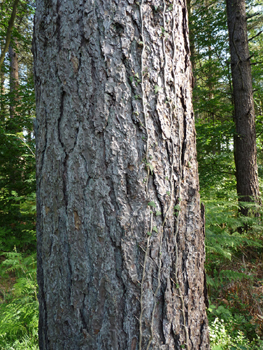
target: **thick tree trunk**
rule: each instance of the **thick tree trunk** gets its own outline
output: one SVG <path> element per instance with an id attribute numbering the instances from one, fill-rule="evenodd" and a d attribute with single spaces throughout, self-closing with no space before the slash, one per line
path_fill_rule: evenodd
<path id="1" fill-rule="evenodd" d="M 237 192 L 239 196 L 239 200 L 245 202 L 257 201 L 259 197 L 259 189 L 257 169 L 256 139 L 255 126 L 255 114 L 252 87 L 252 83 L 250 61 L 250 57 L 248 45 L 246 15 L 245 0 L 227 0 L 227 11 L 231 60 L 235 114 L 236 134 L 234 139 L 235 149 L 236 178 L 237 180 Z M 241 212 L 246 215 L 248 210 L 241 207 Z"/>
<path id="2" fill-rule="evenodd" d="M 38 0 L 35 18 L 34 50 L 37 109 L 37 208 L 38 272 L 40 315 L 39 329 L 40 349 L 103 350 L 168 349 L 209 349 L 204 284 L 204 239 L 199 203 L 194 121 L 191 99 L 191 66 L 190 62 L 186 2 L 182 1 L 165 2 L 161 1 L 136 3 L 132 0 L 114 1 L 104 0 L 46 1 Z"/>

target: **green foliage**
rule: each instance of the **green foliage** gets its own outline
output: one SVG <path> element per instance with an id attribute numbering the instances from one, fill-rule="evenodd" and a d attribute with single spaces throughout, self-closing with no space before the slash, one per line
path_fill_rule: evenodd
<path id="1" fill-rule="evenodd" d="M 231 317 L 226 321 L 221 318 L 215 317 L 212 321 L 210 318 L 210 323 L 209 330 L 211 350 L 258 350 L 262 349 L 263 343 L 258 336 L 253 340 L 251 341 L 248 340 L 242 331 L 235 329 L 236 325 L 236 321 Z"/>
<path id="2" fill-rule="evenodd" d="M 36 248 L 35 225 L 36 218 L 35 191 L 35 141 L 33 131 L 33 120 L 35 112 L 35 102 L 33 76 L 33 62 L 31 48 L 34 6 L 33 2 L 20 0 L 17 9 L 17 15 L 11 38 L 11 45 L 15 50 L 18 58 L 19 80 L 10 85 L 11 68 L 8 54 L 0 71 L 1 84 L 0 89 L 0 189 L 0 255 L 1 259 L 0 272 L 1 279 L 0 290 L 0 348 L 4 350 L 18 349 L 39 349 L 37 344 L 38 338 L 37 332 L 38 326 L 38 308 L 36 274 L 36 263 L 35 254 L 27 256 L 22 252 L 29 254 Z M 7 0 L 0 3 L 0 42 L 4 42 L 12 7 L 13 1 Z"/>
<path id="3" fill-rule="evenodd" d="M 197 143 L 201 195 L 206 207 L 206 251 L 207 257 L 206 264 L 208 291 L 213 303 L 217 305 L 217 312 L 209 313 L 210 330 L 213 349 L 252 349 L 261 349 L 250 342 L 258 337 L 256 332 L 263 336 L 257 314 L 253 311 L 256 305 L 262 306 L 261 298 L 254 292 L 254 288 L 260 276 L 257 272 L 257 257 L 262 256 L 262 212 L 257 216 L 253 215 L 246 217 L 239 216 L 236 188 L 233 139 L 235 132 L 233 117 L 232 86 L 225 5 L 225 1 L 198 0 L 191 2 L 190 21 L 190 35 L 195 82 L 194 89 L 194 107 L 196 119 Z M 253 0 L 247 2 L 248 16 L 260 13 L 248 19 L 249 38 L 253 38 L 250 42 L 252 69 L 256 115 L 259 176 L 263 177 L 262 138 L 263 105 L 262 100 L 262 65 L 253 63 L 263 61 L 262 46 L 263 35 L 254 36 L 262 30 L 262 3 Z M 254 208 L 252 204 L 250 210 L 254 214 L 259 208 Z M 246 268 L 245 258 L 250 264 L 250 269 Z M 222 304 L 223 299 L 228 303 L 224 307 Z M 219 312 L 224 309 L 225 318 Z M 241 227 L 245 227 L 240 235 Z M 253 315 L 253 319 L 248 315 Z"/>
<path id="4" fill-rule="evenodd" d="M 241 216 L 238 211 L 239 209 L 238 202 L 236 196 L 231 197 L 221 200 L 216 198 L 205 201 L 206 207 L 206 249 L 208 254 L 212 254 L 220 259 L 231 259 L 233 254 L 235 254 L 243 247 L 249 247 L 262 248 L 261 235 L 263 228 L 260 216 Z M 241 235 L 240 236 L 239 228 L 246 226 L 248 230 Z M 251 210 L 255 208 L 255 204 L 247 204 L 247 206 L 251 208 Z M 215 263 L 216 259 L 213 258 Z"/>
<path id="5" fill-rule="evenodd" d="M 221 193 L 216 190 L 210 192 L 210 198 L 205 201 L 206 215 L 206 262 L 207 282 L 208 292 L 212 303 L 208 311 L 211 341 L 214 349 L 221 347 L 221 349 L 259 349 L 262 344 L 258 335 L 261 331 L 257 324 L 261 322 L 258 317 L 258 313 L 253 311 L 254 307 L 253 304 L 262 305 L 262 299 L 255 293 L 254 285 L 257 285 L 258 278 L 256 261 L 253 263 L 256 257 L 262 256 L 263 250 L 262 231 L 263 233 L 262 216 L 262 209 L 254 204 L 248 204 L 249 209 L 253 215 L 246 217 L 240 216 L 239 211 L 238 200 L 233 191 L 224 194 L 226 199 L 219 198 Z M 247 228 L 240 233 L 240 227 L 245 227 Z M 255 215 L 256 210 L 258 214 Z"/>
<path id="6" fill-rule="evenodd" d="M 0 305 L 0 349 L 37 349 L 37 341 L 38 337 L 37 333 L 38 325 L 38 306 L 37 293 L 36 270 L 36 259 L 35 254 L 28 256 L 26 256 L 16 251 L 15 251 L 4 254 L 6 258 L 0 265 L 1 278 L 7 279 L 13 276 L 15 280 L 12 291 L 7 294 L 3 293 L 4 298 Z"/>
<path id="7" fill-rule="evenodd" d="M 196 119 L 197 141 L 197 150 L 199 166 L 200 182 L 202 191 L 209 195 L 210 189 L 223 183 L 225 187 L 232 190 L 235 186 L 234 177 L 235 172 L 233 150 L 233 137 L 235 130 L 233 119 L 232 86 L 231 77 L 227 25 L 225 6 L 225 2 L 222 0 L 217 1 L 203 0 L 195 1 L 191 9 L 190 20 L 190 37 L 192 49 L 192 57 L 195 82 L 193 93 L 194 107 Z"/>
<path id="8" fill-rule="evenodd" d="M 208 311 L 212 349 L 262 349 L 263 345 L 258 338 L 263 336 L 262 321 L 258 315 L 258 311 L 262 308 L 262 293 L 261 288 L 262 270 L 261 263 L 263 251 L 262 235 L 263 231 L 262 219 L 263 211 L 252 203 L 249 208 L 251 215 L 244 217 L 240 216 L 236 191 L 236 186 L 234 156 L 234 143 L 235 127 L 233 119 L 232 85 L 225 1 L 198 0 L 191 1 L 190 16 L 190 34 L 193 68 L 195 80 L 193 95 L 197 135 L 197 148 L 201 193 L 202 200 L 205 204 L 206 212 L 206 265 L 208 293 L 213 305 Z M 262 150 L 263 140 L 263 106 L 262 63 L 256 62 L 263 62 L 263 34 L 259 34 L 262 29 L 262 2 L 257 0 L 247 0 L 248 28 L 249 33 L 256 119 L 259 176 L 263 178 L 263 154 Z"/>
<path id="9" fill-rule="evenodd" d="M 14 342 L 8 343 L 3 344 L 1 349 L 4 350 L 39 350 L 39 347 L 36 340 L 38 336 L 37 333 L 36 333 L 31 336 L 32 337 L 26 336 L 25 336 L 20 340 L 15 340 Z"/>
<path id="10" fill-rule="evenodd" d="M 197 140 L 197 149 L 199 168 L 200 184 L 203 195 L 208 196 L 210 195 L 211 189 L 223 195 L 222 191 L 232 191 L 235 187 L 235 170 L 233 148 L 233 144 L 234 124 L 232 120 L 218 121 L 211 122 L 210 120 L 205 121 L 201 119 L 196 120 Z"/>
<path id="11" fill-rule="evenodd" d="M 11 251 L 15 245 L 18 250 L 35 249 L 35 219 L 36 215 L 35 202 L 35 142 L 33 132 L 33 120 L 35 108 L 35 102 L 32 63 L 32 55 L 30 51 L 32 34 L 32 21 L 33 7 L 31 2 L 21 0 L 18 6 L 16 23 L 13 32 L 12 45 L 15 45 L 19 64 L 19 81 L 13 90 L 10 87 L 10 75 L 9 58 L 7 54 L 1 72 L 0 107 L 0 225 L 0 251 Z M 8 0 L 0 5 L 0 29 L 0 39 L 4 38 L 12 6 L 12 2 Z M 11 115 L 11 107 L 13 111 Z"/>
<path id="12" fill-rule="evenodd" d="M 233 116 L 232 83 L 225 1 L 221 0 L 214 1 L 210 0 L 191 1 L 190 18 L 190 34 L 193 68 L 195 81 L 193 93 L 193 97 L 196 120 L 198 158 L 201 190 L 205 196 L 209 196 L 210 190 L 217 186 L 222 188 L 226 191 L 232 191 L 235 187 L 234 146 L 233 140 L 235 132 Z M 262 1 L 247 0 L 248 29 L 249 41 L 251 56 L 252 72 L 256 118 L 259 175 L 263 176 L 263 154 L 262 150 L 263 140 L 263 131 L 262 127 L 263 115 L 263 72 L 262 68 L 263 56 L 263 31 L 260 35 L 263 28 L 263 8 Z"/>

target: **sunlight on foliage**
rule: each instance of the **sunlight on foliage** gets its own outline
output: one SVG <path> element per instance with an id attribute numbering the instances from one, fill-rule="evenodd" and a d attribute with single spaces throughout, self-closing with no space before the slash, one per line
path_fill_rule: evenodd
<path id="1" fill-rule="evenodd" d="M 216 317 L 210 324 L 209 329 L 211 350 L 259 350 L 261 349 L 260 345 L 256 344 L 256 341 L 259 342 L 261 341 L 258 339 L 251 342 L 245 337 L 244 333 L 239 330 L 233 332 L 233 322 L 234 321 L 230 320 L 226 323 L 223 319 Z M 263 342 L 260 343 L 263 345 Z"/>

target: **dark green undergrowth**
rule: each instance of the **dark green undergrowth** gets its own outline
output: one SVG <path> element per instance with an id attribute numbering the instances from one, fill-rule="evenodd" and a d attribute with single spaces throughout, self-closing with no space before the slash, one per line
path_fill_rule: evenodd
<path id="1" fill-rule="evenodd" d="M 208 310 L 208 316 L 210 328 L 211 349 L 216 350 L 250 349 L 255 350 L 263 349 L 263 335 L 262 318 L 260 313 L 263 308 L 263 271 L 262 267 L 263 241 L 262 208 L 254 204 L 248 205 L 250 212 L 249 217 L 242 217 L 238 211 L 238 201 L 234 190 L 226 192 L 222 199 L 222 191 L 211 190 L 209 198 L 206 194 L 204 202 L 206 210 L 206 262 L 207 284 L 210 303 Z"/>

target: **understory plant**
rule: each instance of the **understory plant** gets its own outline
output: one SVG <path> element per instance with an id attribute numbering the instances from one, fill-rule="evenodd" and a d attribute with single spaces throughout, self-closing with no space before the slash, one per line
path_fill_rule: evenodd
<path id="1" fill-rule="evenodd" d="M 226 322 L 222 319 L 217 317 L 212 320 L 210 318 L 210 324 L 209 329 L 211 350 L 238 350 L 236 349 L 245 350 L 258 350 L 262 349 L 263 343 L 259 338 L 259 336 L 251 341 L 247 338 L 243 332 L 239 330 L 235 330 L 235 324 L 234 320 L 229 320 Z"/>
<path id="2" fill-rule="evenodd" d="M 262 209 L 255 204 L 248 204 L 250 215 L 245 217 L 240 214 L 239 209 L 238 198 L 234 195 L 234 191 L 222 194 L 222 190 L 210 192 L 210 197 L 204 201 L 206 210 L 206 263 L 207 285 L 210 302 L 208 313 L 210 328 L 211 349 L 215 350 L 226 349 L 255 349 L 259 350 L 263 348 L 263 320 L 262 316 L 263 304 L 263 273 L 262 264 L 263 246 L 262 233 L 263 229 L 262 220 Z"/>
<path id="3" fill-rule="evenodd" d="M 36 254 L 27 256 L 15 250 L 14 251 L 3 254 L 5 260 L 1 263 L 0 268 L 1 280 L 5 281 L 1 284 L 0 320 L 0 348 L 4 350 L 9 350 L 13 349 L 17 350 L 24 349 L 34 350 L 38 349 L 38 306 L 37 293 L 36 270 Z M 14 281 L 8 289 L 5 282 L 10 284 L 10 281 Z"/>

